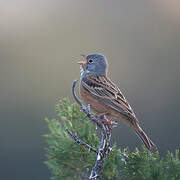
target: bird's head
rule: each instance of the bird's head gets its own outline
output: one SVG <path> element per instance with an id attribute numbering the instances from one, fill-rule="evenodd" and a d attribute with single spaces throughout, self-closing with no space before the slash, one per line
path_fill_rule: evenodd
<path id="1" fill-rule="evenodd" d="M 107 60 L 105 56 L 101 54 L 92 54 L 90 55 L 81 55 L 84 57 L 84 61 L 82 61 L 76 62 L 81 65 L 82 69 L 81 70 L 87 74 L 90 75 L 105 75 L 106 77 L 108 65 Z"/>

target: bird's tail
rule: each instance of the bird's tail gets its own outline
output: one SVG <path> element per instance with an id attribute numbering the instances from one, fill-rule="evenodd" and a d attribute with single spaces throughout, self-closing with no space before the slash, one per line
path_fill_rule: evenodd
<path id="1" fill-rule="evenodd" d="M 135 126 L 137 127 L 135 130 L 135 131 L 138 136 L 142 141 L 148 150 L 152 150 L 152 149 L 156 150 L 158 148 L 156 146 L 150 139 L 142 129 L 139 125 Z"/>

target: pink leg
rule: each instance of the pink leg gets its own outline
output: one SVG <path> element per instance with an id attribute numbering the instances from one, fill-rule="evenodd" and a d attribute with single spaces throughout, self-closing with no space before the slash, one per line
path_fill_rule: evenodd
<path id="1" fill-rule="evenodd" d="M 98 117 L 100 121 L 101 120 L 104 124 L 108 126 L 110 130 L 112 130 L 111 123 L 114 119 L 114 117 L 112 117 L 108 120 L 107 121 L 101 118 L 100 117 L 107 114 L 108 113 L 100 113 L 95 115 L 97 119 Z"/>

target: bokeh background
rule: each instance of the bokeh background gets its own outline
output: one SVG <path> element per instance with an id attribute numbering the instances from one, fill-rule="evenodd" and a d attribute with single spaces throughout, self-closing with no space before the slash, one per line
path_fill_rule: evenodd
<path id="1" fill-rule="evenodd" d="M 173 151 L 180 146 L 180 117 L 179 113 L 180 101 L 180 7 L 180 2 L 175 0 L 153 0 L 149 1 L 141 0 L 116 0 L 112 1 L 104 0 L 38 0 L 0 0 L 0 7 L 0 130 L 0 179 L 13 180 L 49 180 L 50 172 L 43 163 L 45 159 L 44 154 L 45 143 L 42 135 L 48 132 L 44 117 L 55 118 L 54 108 L 59 99 L 66 97 L 72 98 L 71 91 L 72 80 L 79 78 L 79 66 L 75 63 L 82 59 L 81 53 L 87 54 L 99 52 L 107 56 L 109 63 L 109 75 L 120 88 L 132 105 L 143 128 L 157 145 L 162 156 L 169 150 Z M 113 130 L 113 142 L 117 142 L 118 146 L 123 148 L 127 146 L 133 151 L 136 146 L 141 147 L 141 142 L 132 131 L 120 123 L 119 127 Z"/>

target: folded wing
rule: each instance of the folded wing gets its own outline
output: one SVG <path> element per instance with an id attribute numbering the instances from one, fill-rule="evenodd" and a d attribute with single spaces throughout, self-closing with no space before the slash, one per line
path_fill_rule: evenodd
<path id="1" fill-rule="evenodd" d="M 88 76 L 82 80 L 82 86 L 89 92 L 97 98 L 102 102 L 109 106 L 115 110 L 133 120 L 136 120 L 137 122 L 137 119 L 131 107 L 119 89 L 110 79 L 105 76 Z"/>

